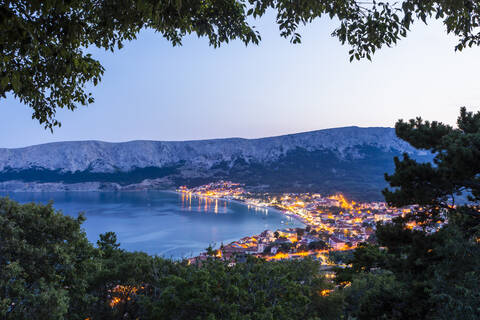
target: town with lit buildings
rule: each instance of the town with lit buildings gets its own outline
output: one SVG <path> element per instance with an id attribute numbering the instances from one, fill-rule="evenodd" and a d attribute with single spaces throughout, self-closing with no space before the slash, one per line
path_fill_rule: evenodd
<path id="1" fill-rule="evenodd" d="M 401 208 L 389 208 L 385 202 L 358 203 L 348 200 L 341 194 L 327 196 L 309 193 L 293 193 L 277 195 L 265 193 L 253 193 L 246 191 L 243 185 L 227 181 L 220 181 L 192 188 L 180 187 L 177 191 L 190 197 L 203 197 L 215 200 L 221 199 L 243 201 L 246 205 L 258 208 L 274 208 L 293 218 L 298 219 L 305 224 L 305 228 L 288 228 L 280 230 L 266 230 L 260 234 L 246 237 L 214 250 L 213 255 L 226 260 L 236 257 L 251 255 L 262 257 L 267 260 L 294 259 L 308 257 L 318 260 L 324 265 L 332 264 L 328 258 L 330 251 L 343 251 L 355 248 L 359 243 L 368 241 L 375 231 L 376 223 L 380 221 L 386 222 L 410 212 L 415 207 Z M 191 261 L 206 259 L 210 252 L 191 259 Z"/>

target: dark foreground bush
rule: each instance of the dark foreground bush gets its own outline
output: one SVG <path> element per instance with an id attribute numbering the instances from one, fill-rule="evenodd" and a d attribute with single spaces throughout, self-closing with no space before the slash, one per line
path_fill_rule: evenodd
<path id="1" fill-rule="evenodd" d="M 336 295 L 324 296 L 320 293 L 331 286 L 319 274 L 318 263 L 313 260 L 269 262 L 250 257 L 246 262 L 232 265 L 227 262 L 212 259 L 205 261 L 200 265 L 189 265 L 186 261 L 176 262 L 138 252 L 127 252 L 119 248 L 115 233 L 106 233 L 101 235 L 96 247 L 88 242 L 81 228 L 84 217 L 72 218 L 54 210 L 51 205 L 26 204 L 22 205 L 5 198 L 0 200 L 0 316 L 5 319 L 236 319 L 337 319 L 341 308 L 342 298 Z"/>

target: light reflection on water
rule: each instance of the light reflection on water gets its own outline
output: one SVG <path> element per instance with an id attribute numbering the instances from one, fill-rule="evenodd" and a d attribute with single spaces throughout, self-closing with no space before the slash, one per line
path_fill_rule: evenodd
<path id="1" fill-rule="evenodd" d="M 227 205 L 228 201 L 223 199 L 204 197 L 200 197 L 187 193 L 180 193 L 181 203 L 181 209 L 184 211 L 192 211 L 192 198 L 194 199 L 194 203 L 197 202 L 196 211 L 199 212 L 212 212 L 216 214 L 220 213 L 225 214 L 228 212 Z"/>
<path id="2" fill-rule="evenodd" d="M 228 243 L 246 236 L 260 233 L 266 229 L 274 230 L 289 227 L 302 226 L 301 223 L 286 216 L 275 210 L 252 207 L 237 203 L 218 199 L 204 198 L 170 192 L 154 191 L 143 191 L 141 192 L 86 192 L 0 193 L 20 202 L 37 202 L 46 203 L 50 200 L 54 200 L 54 207 L 69 215 L 75 216 L 80 212 L 84 212 L 87 219 L 83 226 L 90 241 L 96 243 L 99 234 L 109 231 L 113 231 L 117 233 L 122 248 L 132 251 L 142 251 L 175 259 L 196 255 L 211 244 Z"/>

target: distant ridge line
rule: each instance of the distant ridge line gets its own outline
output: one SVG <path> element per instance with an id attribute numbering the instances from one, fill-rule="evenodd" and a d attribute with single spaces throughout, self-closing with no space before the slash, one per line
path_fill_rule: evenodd
<path id="1" fill-rule="evenodd" d="M 217 138 L 200 139 L 178 140 L 163 140 L 141 139 L 122 141 L 109 141 L 93 139 L 85 140 L 75 140 L 55 141 L 36 144 L 19 147 L 0 147 L 0 150 L 5 149 L 11 150 L 28 148 L 32 147 L 66 143 L 92 143 L 115 144 L 125 144 L 139 142 L 151 142 L 174 143 L 209 141 L 236 141 L 234 140 L 250 141 L 279 138 L 293 136 L 304 135 L 342 130 L 354 129 L 365 130 L 374 129 L 381 130 L 381 129 L 394 131 L 394 128 L 390 127 L 370 127 L 348 126 L 337 127 L 306 131 L 269 136 L 254 138 L 233 137 Z"/>

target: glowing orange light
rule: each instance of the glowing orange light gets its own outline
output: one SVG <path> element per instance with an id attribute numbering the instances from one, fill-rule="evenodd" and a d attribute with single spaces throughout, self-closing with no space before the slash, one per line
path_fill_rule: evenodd
<path id="1" fill-rule="evenodd" d="M 325 290 L 320 291 L 320 295 L 325 296 L 327 296 L 331 294 L 329 293 L 333 290 L 323 289 Z"/>
<path id="2" fill-rule="evenodd" d="M 351 210 L 355 204 L 356 203 L 352 201 L 350 204 L 341 193 L 336 195 L 330 196 L 329 199 L 336 200 L 338 201 L 341 207 L 341 208 Z"/>
<path id="3" fill-rule="evenodd" d="M 132 296 L 136 295 L 137 291 L 138 292 L 139 288 L 131 286 L 128 286 L 118 285 L 113 289 L 109 291 L 111 292 L 117 295 L 117 296 L 112 297 L 112 298 L 109 303 L 110 307 L 114 307 L 120 303 L 131 300 Z M 145 287 L 140 287 L 141 290 Z"/>

